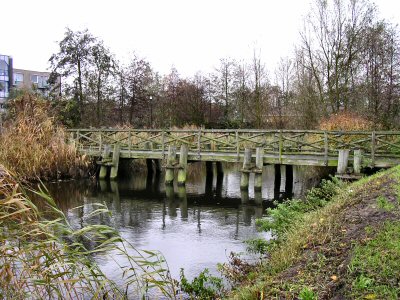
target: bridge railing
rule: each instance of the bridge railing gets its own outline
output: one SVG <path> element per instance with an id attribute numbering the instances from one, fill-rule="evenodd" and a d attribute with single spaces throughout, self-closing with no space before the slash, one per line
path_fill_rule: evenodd
<path id="1" fill-rule="evenodd" d="M 100 150 L 106 145 L 120 144 L 121 151 L 159 151 L 166 152 L 169 145 L 179 146 L 183 144 L 187 144 L 189 151 L 201 153 L 207 152 L 242 153 L 245 148 L 253 148 L 262 147 L 265 154 L 290 155 L 288 154 L 318 155 L 323 156 L 327 159 L 331 156 L 336 156 L 339 149 L 360 150 L 373 161 L 377 157 L 400 157 L 400 131 L 376 131 L 372 132 L 360 131 L 343 132 L 337 131 L 293 130 L 207 130 L 203 129 L 195 130 L 126 129 L 125 129 L 70 129 L 70 140 L 74 140 L 78 148 L 85 149 Z"/>

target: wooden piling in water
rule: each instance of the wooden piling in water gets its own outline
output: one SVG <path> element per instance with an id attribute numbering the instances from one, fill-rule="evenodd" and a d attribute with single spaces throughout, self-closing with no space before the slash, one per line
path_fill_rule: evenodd
<path id="1" fill-rule="evenodd" d="M 264 152 L 263 148 L 259 147 L 257 147 L 256 150 L 256 166 L 255 170 L 254 189 L 257 191 L 261 191 L 262 187 L 262 180 L 263 162 L 263 158 Z"/>
<path id="2" fill-rule="evenodd" d="M 119 144 L 115 144 L 114 147 L 112 159 L 112 162 L 110 174 L 110 179 L 114 179 L 117 178 L 119 165 L 120 151 L 120 146 Z"/>
<path id="3" fill-rule="evenodd" d="M 107 166 L 104 164 L 109 160 L 110 150 L 110 146 L 108 145 L 104 145 L 104 150 L 102 154 L 101 166 L 100 169 L 99 175 L 99 179 L 105 179 L 107 175 Z"/>
<path id="4" fill-rule="evenodd" d="M 361 173 L 362 159 L 362 152 L 359 148 L 358 150 L 354 150 L 354 157 L 353 166 L 354 172 L 355 174 L 359 174 Z"/>
<path id="5" fill-rule="evenodd" d="M 223 167 L 222 162 L 217 161 L 216 163 L 217 175 L 217 176 L 224 173 L 223 171 Z"/>
<path id="6" fill-rule="evenodd" d="M 251 149 L 249 148 L 245 148 L 245 149 L 242 172 L 241 176 L 240 189 L 243 190 L 247 190 L 249 185 L 249 177 L 251 165 Z"/>
<path id="7" fill-rule="evenodd" d="M 287 166 L 285 165 L 280 165 L 280 188 L 279 192 L 283 194 L 286 190 L 286 172 Z"/>
<path id="8" fill-rule="evenodd" d="M 186 144 L 182 144 L 180 150 L 179 162 L 178 179 L 178 185 L 182 185 L 181 186 L 185 185 L 187 176 L 187 166 L 188 152 L 188 148 Z"/>
<path id="9" fill-rule="evenodd" d="M 340 174 L 345 174 L 348 166 L 349 150 L 345 149 L 341 149 L 340 151 L 339 149 L 338 160 L 337 173 Z"/>
<path id="10" fill-rule="evenodd" d="M 156 174 L 160 174 L 162 170 L 161 164 L 161 160 L 159 159 L 154 159 L 153 162 L 154 160 L 155 170 Z"/>
<path id="11" fill-rule="evenodd" d="M 167 162 L 166 169 L 165 180 L 165 184 L 169 185 L 173 184 L 174 178 L 174 171 L 176 163 L 176 147 L 169 145 L 168 152 Z"/>
<path id="12" fill-rule="evenodd" d="M 212 176 L 213 174 L 213 162 L 209 161 L 206 161 L 206 172 L 207 176 Z"/>

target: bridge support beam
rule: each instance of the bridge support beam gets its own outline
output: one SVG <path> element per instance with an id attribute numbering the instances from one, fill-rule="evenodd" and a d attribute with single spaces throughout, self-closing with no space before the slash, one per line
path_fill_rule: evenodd
<path id="1" fill-rule="evenodd" d="M 169 145 L 168 152 L 167 163 L 166 167 L 165 182 L 166 185 L 172 185 L 174 180 L 174 170 L 177 163 L 176 158 L 176 147 Z"/>
<path id="2" fill-rule="evenodd" d="M 262 187 L 262 180 L 263 164 L 263 160 L 264 152 L 263 148 L 259 147 L 257 148 L 256 149 L 256 165 L 255 172 L 254 187 L 255 191 L 261 191 Z"/>
<path id="3" fill-rule="evenodd" d="M 242 172 L 241 176 L 240 189 L 243 190 L 248 190 L 249 182 L 249 177 L 251 170 L 251 149 L 249 148 L 245 148 L 244 158 Z"/>
<path id="4" fill-rule="evenodd" d="M 110 174 L 110 179 L 116 179 L 118 174 L 119 163 L 120 155 L 120 146 L 119 144 L 115 144 L 114 147 L 112 160 L 112 164 Z"/>
<path id="5" fill-rule="evenodd" d="M 188 148 L 186 144 L 182 144 L 180 150 L 179 162 L 178 179 L 178 185 L 182 185 L 181 186 L 185 185 L 187 177 L 187 166 L 188 152 Z"/>

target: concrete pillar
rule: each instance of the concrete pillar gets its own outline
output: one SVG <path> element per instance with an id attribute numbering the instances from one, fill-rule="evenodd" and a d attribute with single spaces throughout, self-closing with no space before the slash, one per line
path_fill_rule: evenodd
<path id="1" fill-rule="evenodd" d="M 111 150 L 109 145 L 104 145 L 104 150 L 102 154 L 102 162 L 104 163 L 109 159 L 110 151 Z M 99 175 L 99 179 L 102 179 L 106 178 L 107 174 L 107 169 L 108 169 L 106 165 L 101 164 Z"/>

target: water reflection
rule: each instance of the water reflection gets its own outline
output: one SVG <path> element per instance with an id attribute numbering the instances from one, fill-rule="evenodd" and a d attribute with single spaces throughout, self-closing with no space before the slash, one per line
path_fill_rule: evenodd
<path id="1" fill-rule="evenodd" d="M 280 199 L 293 195 L 298 196 L 306 190 L 303 170 L 297 167 L 289 169 L 271 165 L 264 167 L 262 191 L 254 191 L 251 185 L 248 191 L 240 191 L 240 166 L 224 166 L 224 174 L 198 164 L 193 172 L 189 168 L 187 186 L 165 186 L 163 176 L 156 171 L 142 174 L 136 173 L 133 177 L 115 181 L 94 181 L 86 180 L 54 183 L 47 186 L 49 190 L 74 227 L 80 228 L 88 224 L 105 224 L 116 228 L 120 234 L 138 248 L 162 251 L 168 262 L 173 276 L 178 277 L 179 268 L 183 267 L 190 278 L 206 268 L 216 273 L 216 263 L 226 261 L 229 251 L 242 252 L 245 248 L 243 241 L 253 237 L 262 236 L 269 239 L 268 233 L 258 233 L 254 225 L 256 218 L 262 217 L 266 207 L 270 206 L 273 199 Z M 97 215 L 89 219 L 85 217 L 97 208 L 96 203 L 106 203 L 112 215 Z M 110 276 L 117 276 L 113 263 L 99 256 L 98 261 Z M 250 178 L 251 184 L 255 178 Z"/>

